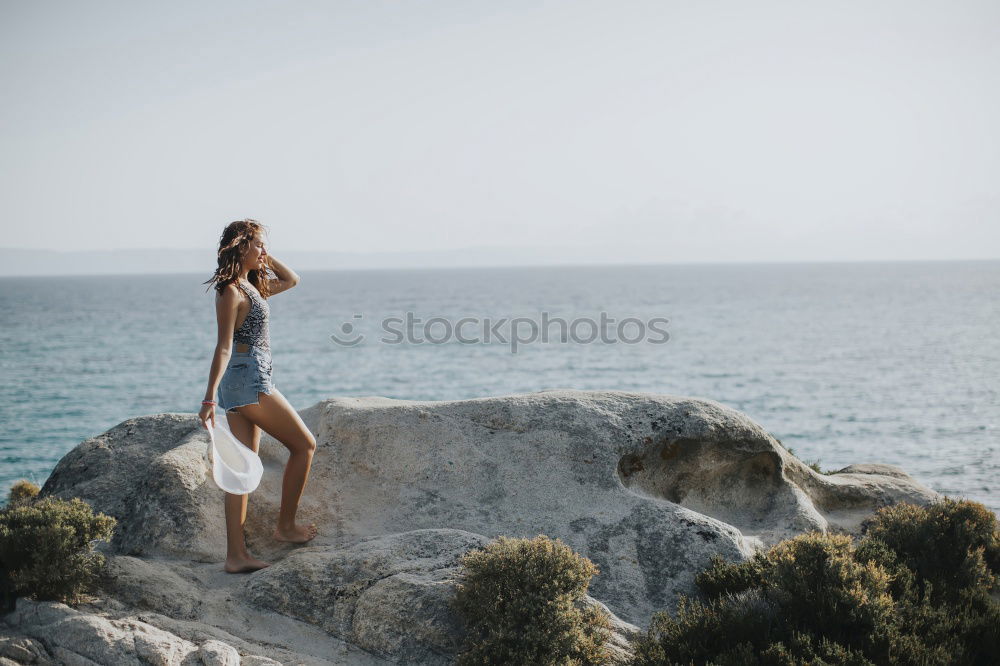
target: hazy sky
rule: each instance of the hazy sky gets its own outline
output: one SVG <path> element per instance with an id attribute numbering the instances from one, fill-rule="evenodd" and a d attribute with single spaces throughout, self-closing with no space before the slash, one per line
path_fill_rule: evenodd
<path id="1" fill-rule="evenodd" d="M 74 249 L 213 246 L 227 221 L 250 216 L 270 225 L 272 249 L 359 251 L 434 250 L 480 245 L 590 245 L 622 260 L 688 261 L 937 258 L 1000 257 L 1000 3 L 989 1 L 687 2 L 339 1 L 309 2 L 68 2 L 0 0 L 0 215 L 3 247 Z"/>

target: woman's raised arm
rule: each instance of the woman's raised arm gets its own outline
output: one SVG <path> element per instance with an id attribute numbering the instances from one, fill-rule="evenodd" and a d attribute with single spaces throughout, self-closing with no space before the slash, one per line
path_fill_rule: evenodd
<path id="1" fill-rule="evenodd" d="M 267 259 L 269 265 L 277 277 L 269 280 L 268 285 L 270 295 L 276 294 L 296 286 L 300 282 L 300 277 L 296 273 L 274 257 L 275 256 L 268 254 Z"/>

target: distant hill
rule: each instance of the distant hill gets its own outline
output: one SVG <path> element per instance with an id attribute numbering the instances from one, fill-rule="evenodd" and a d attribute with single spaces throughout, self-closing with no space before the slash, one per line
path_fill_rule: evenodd
<path id="1" fill-rule="evenodd" d="M 462 267 L 618 263 L 608 258 L 606 250 L 599 247 L 473 247 L 443 251 L 356 253 L 290 250 L 276 255 L 295 270 L 311 270 Z M 97 251 L 80 251 L 66 252 L 34 249 L 0 248 L 0 276 L 190 273 L 211 273 L 217 264 L 214 249 L 159 249 L 149 248 Z"/>

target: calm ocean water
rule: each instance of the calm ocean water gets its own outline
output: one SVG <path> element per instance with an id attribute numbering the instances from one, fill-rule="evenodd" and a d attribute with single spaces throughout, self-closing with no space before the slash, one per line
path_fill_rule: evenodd
<path id="1" fill-rule="evenodd" d="M 977 500 L 1000 512 L 1000 338 L 1000 261 L 648 266 L 303 272 L 301 285 L 270 300 L 274 383 L 299 410 L 327 397 L 379 395 L 407 399 L 457 399 L 559 388 L 628 390 L 707 397 L 747 413 L 803 458 L 830 470 L 861 461 L 897 464 L 940 493 Z M 216 335 L 212 292 L 205 292 L 205 275 L 0 278 L 0 310 L 3 314 L 0 354 L 0 491 L 20 477 L 42 484 L 58 460 L 75 445 L 131 417 L 167 412 L 196 412 L 204 392 Z M 426 321 L 429 317 L 539 317 L 542 311 L 569 321 L 583 317 L 666 317 L 670 340 L 664 344 L 547 342 L 522 346 L 512 355 L 509 343 L 384 344 L 380 321 L 409 312 Z M 348 321 L 368 337 L 355 347 L 338 346 L 329 339 Z M 470 325 L 463 330 L 467 338 L 478 334 Z M 428 331 L 441 337 L 443 324 Z"/>

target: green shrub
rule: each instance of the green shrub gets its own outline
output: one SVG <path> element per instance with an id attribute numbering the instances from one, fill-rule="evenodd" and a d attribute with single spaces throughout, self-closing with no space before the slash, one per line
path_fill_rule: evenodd
<path id="1" fill-rule="evenodd" d="M 101 514 L 95 515 L 88 504 L 77 498 L 67 501 L 54 498 L 46 498 L 32 502 L 9 506 L 0 512 L 0 564 L 18 596 L 30 596 L 40 600 L 58 600 L 71 603 L 79 600 L 81 595 L 92 588 L 97 574 L 103 566 L 105 557 L 91 549 L 93 540 L 110 539 L 116 522 L 114 518 Z"/>
<path id="2" fill-rule="evenodd" d="M 882 508 L 862 526 L 866 540 L 881 543 L 896 556 L 896 560 L 912 572 L 921 591 L 926 583 L 931 583 L 938 593 L 946 596 L 953 601 L 957 599 L 963 589 L 981 587 L 987 590 L 997 589 L 1000 575 L 1000 531 L 995 513 L 975 501 L 945 499 L 924 507 L 902 504 Z"/>
<path id="3" fill-rule="evenodd" d="M 463 574 L 452 605 L 465 623 L 467 632 L 466 646 L 458 658 L 459 665 L 481 664 L 586 665 L 603 663 L 609 656 L 604 646 L 612 628 L 607 614 L 594 606 L 582 611 L 577 604 L 586 593 L 590 580 L 599 570 L 590 560 L 579 555 L 561 541 L 539 535 L 532 539 L 500 537 L 483 548 L 470 551 L 462 557 Z"/>
<path id="4" fill-rule="evenodd" d="M 633 643 L 635 665 L 713 663 L 721 666 L 754 663 L 745 661 L 747 654 L 755 651 L 755 645 L 773 634 L 775 608 L 757 591 L 749 591 L 705 603 L 681 597 L 675 619 L 666 613 L 654 614 L 648 632 Z"/>
<path id="5" fill-rule="evenodd" d="M 27 503 L 36 498 L 40 491 L 40 487 L 28 480 L 23 479 L 14 483 L 9 492 L 7 505 L 10 506 Z"/>
<path id="6" fill-rule="evenodd" d="M 890 576 L 886 570 L 875 562 L 858 563 L 853 556 L 852 539 L 848 535 L 808 533 L 780 543 L 767 554 L 772 564 L 765 582 L 768 595 L 788 616 L 785 623 L 792 628 L 804 631 L 821 631 L 822 635 L 844 645 L 872 647 L 864 637 L 870 636 L 886 623 L 893 610 L 893 601 L 889 591 Z"/>
<path id="7" fill-rule="evenodd" d="M 834 664 L 846 666 L 873 666 L 873 662 L 866 658 L 862 652 L 845 647 L 824 637 L 818 639 L 807 633 L 794 632 L 787 643 L 779 641 L 768 646 L 760 655 L 758 660 L 750 650 L 744 651 L 742 665 L 757 662 L 771 666 L 800 666 L 804 664 L 819 666 L 826 664 Z"/>
<path id="8" fill-rule="evenodd" d="M 993 665 L 1000 662 L 1000 605 L 980 591 L 966 589 L 956 602 L 947 603 L 934 602 L 933 584 L 927 583 L 927 593 L 922 595 L 914 588 L 905 596 L 897 600 L 897 631 L 889 636 L 895 660 L 890 663 L 913 664 L 974 664 Z"/>
<path id="9" fill-rule="evenodd" d="M 767 571 L 772 565 L 764 553 L 758 552 L 745 562 L 739 563 L 728 563 L 719 555 L 712 555 L 710 567 L 696 576 L 695 581 L 699 589 L 710 599 L 715 599 L 727 594 L 732 594 L 755 588 L 761 587 L 766 579 Z"/>
<path id="10" fill-rule="evenodd" d="M 860 564 L 852 558 L 851 537 L 841 535 L 809 533 L 781 543 L 743 563 L 727 564 L 715 557 L 711 566 L 695 580 L 711 599 L 707 605 L 683 599 L 676 618 L 659 612 L 646 635 L 636 643 L 636 664 L 710 663 L 723 664 L 770 663 L 776 664 L 823 663 L 869 663 L 864 654 L 880 650 L 877 641 L 873 640 L 892 612 L 888 573 L 875 562 Z"/>
<path id="11" fill-rule="evenodd" d="M 1000 664 L 1000 603 L 989 594 L 997 589 L 998 537 L 996 516 L 979 503 L 947 500 L 924 507 L 898 505 L 882 509 L 864 525 L 864 538 L 856 544 L 849 536 L 813 533 L 786 540 L 744 562 L 730 564 L 717 557 L 695 580 L 708 603 L 682 598 L 675 618 L 661 611 L 634 644 L 636 665 L 728 664 Z"/>
<path id="12" fill-rule="evenodd" d="M 893 651 L 900 655 L 900 663 L 1000 663 L 1000 605 L 989 593 L 997 591 L 1000 578 L 1000 531 L 995 514 L 979 503 L 947 498 L 925 507 L 903 504 L 882 508 L 863 527 L 865 536 L 856 552 L 855 559 L 878 561 L 893 576 L 892 593 L 897 602 L 897 620 L 901 630 L 893 638 Z"/>

